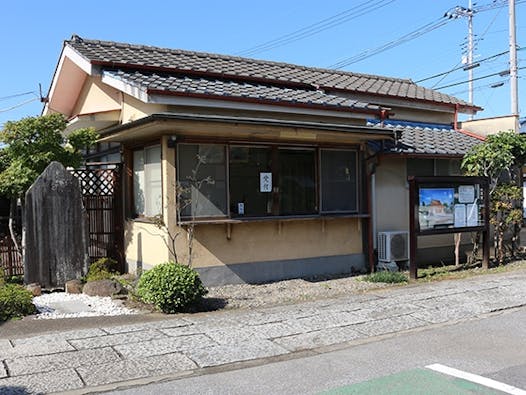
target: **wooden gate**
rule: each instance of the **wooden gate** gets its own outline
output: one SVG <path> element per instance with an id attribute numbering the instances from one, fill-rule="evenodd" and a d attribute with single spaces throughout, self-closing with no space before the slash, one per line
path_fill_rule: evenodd
<path id="1" fill-rule="evenodd" d="M 122 168 L 120 164 L 111 164 L 112 168 L 100 168 L 108 167 L 108 163 L 87 164 L 87 169 L 72 170 L 72 174 L 80 180 L 84 205 L 88 214 L 89 228 L 89 255 L 92 262 L 103 257 L 108 257 L 117 260 L 121 273 L 125 268 L 123 218 L 122 191 Z"/>
<path id="2" fill-rule="evenodd" d="M 6 277 L 17 276 L 23 276 L 24 272 L 24 268 L 22 260 L 20 256 L 17 252 L 14 244 L 10 236 L 7 235 L 0 238 L 0 268 L 2 268 L 4 273 L 3 273 Z M 0 270 L 0 276 L 3 274 Z"/>

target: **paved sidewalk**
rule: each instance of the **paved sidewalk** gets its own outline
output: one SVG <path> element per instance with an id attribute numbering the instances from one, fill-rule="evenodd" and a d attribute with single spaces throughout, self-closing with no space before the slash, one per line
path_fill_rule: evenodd
<path id="1" fill-rule="evenodd" d="M 22 338 L 3 338 L 0 325 L 0 394 L 20 394 L 68 391 L 87 393 L 99 386 L 106 389 L 117 387 L 119 382 L 201 373 L 203 368 L 222 369 L 230 368 L 228 364 L 257 360 L 261 363 L 281 358 L 293 358 L 297 352 L 341 345 L 345 346 L 377 336 L 456 321 L 473 319 L 492 312 L 526 305 L 526 270 L 472 277 L 468 279 L 421 284 L 351 295 L 340 298 L 267 308 L 178 315 L 164 320 L 123 325 L 111 325 L 60 331 Z"/>

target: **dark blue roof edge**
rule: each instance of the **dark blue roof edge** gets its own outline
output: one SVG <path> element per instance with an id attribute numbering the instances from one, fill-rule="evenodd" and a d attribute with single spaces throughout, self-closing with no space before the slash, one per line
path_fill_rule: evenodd
<path id="1" fill-rule="evenodd" d="M 420 122 L 400 120 L 394 120 L 388 119 L 383 122 L 390 125 L 398 126 L 411 127 L 429 128 L 446 129 L 453 129 L 452 124 L 448 123 L 436 123 Z M 367 123 L 370 123 L 375 125 L 380 123 L 383 121 L 376 119 L 367 119 Z"/>

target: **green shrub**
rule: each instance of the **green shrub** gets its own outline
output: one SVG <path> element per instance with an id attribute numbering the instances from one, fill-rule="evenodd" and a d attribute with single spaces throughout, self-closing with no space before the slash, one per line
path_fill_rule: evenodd
<path id="1" fill-rule="evenodd" d="M 144 302 L 153 304 L 158 309 L 165 313 L 174 313 L 186 310 L 200 300 L 207 292 L 201 281 L 197 272 L 190 267 L 172 262 L 168 262 L 156 266 L 150 270 L 143 273 L 139 280 L 137 290 L 137 294 Z"/>
<path id="2" fill-rule="evenodd" d="M 23 285 L 24 283 L 24 279 L 22 275 L 11 275 L 13 276 L 9 276 L 5 277 L 5 282 L 7 283 Z"/>
<path id="3" fill-rule="evenodd" d="M 393 283 L 403 283 L 408 281 L 407 276 L 402 273 L 398 272 L 383 271 L 379 271 L 372 274 L 368 275 L 364 277 L 364 281 L 372 282 Z"/>
<path id="4" fill-rule="evenodd" d="M 36 308 L 32 302 L 32 294 L 22 286 L 15 284 L 5 284 L 4 286 L 0 286 L 0 321 L 5 321 L 12 318 L 19 317 L 32 314 L 36 312 Z"/>
<path id="5" fill-rule="evenodd" d="M 91 281 L 95 281 L 109 279 L 113 278 L 117 273 L 117 261 L 113 259 L 104 257 L 106 258 L 101 258 L 91 264 L 85 279 L 86 282 Z"/>

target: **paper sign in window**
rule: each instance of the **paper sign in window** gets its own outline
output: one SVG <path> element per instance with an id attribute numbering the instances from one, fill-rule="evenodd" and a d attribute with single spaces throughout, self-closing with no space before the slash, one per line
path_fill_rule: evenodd
<path id="1" fill-rule="evenodd" d="M 260 175 L 260 192 L 271 192 L 272 190 L 272 173 L 268 172 L 261 172 Z"/>

